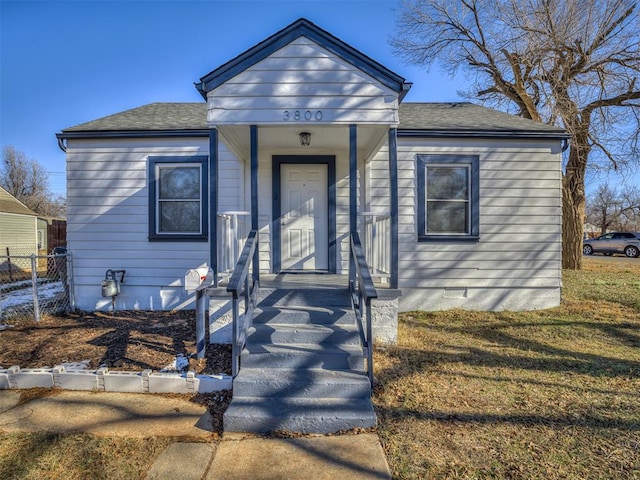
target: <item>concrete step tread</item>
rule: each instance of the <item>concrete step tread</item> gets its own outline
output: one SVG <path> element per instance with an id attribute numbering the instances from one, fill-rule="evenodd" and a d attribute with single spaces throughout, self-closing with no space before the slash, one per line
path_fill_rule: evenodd
<path id="1" fill-rule="evenodd" d="M 273 417 L 277 418 L 308 417 L 349 418 L 365 418 L 372 416 L 375 423 L 375 415 L 372 403 L 369 399 L 361 399 L 357 400 L 347 399 L 321 398 L 310 399 L 306 398 L 283 398 L 261 397 L 235 397 L 225 412 L 225 417 L 238 416 L 250 416 L 256 418 Z"/>
<path id="2" fill-rule="evenodd" d="M 304 324 L 272 324 L 268 325 L 260 324 L 254 324 L 247 329 L 248 334 L 255 332 L 276 330 L 280 332 L 325 332 L 329 333 L 333 332 L 344 333 L 358 332 L 356 325 L 326 325 Z"/>
<path id="3" fill-rule="evenodd" d="M 295 343 L 283 344 L 247 343 L 241 355 L 241 362 L 242 368 L 304 368 L 312 368 L 363 371 L 365 363 L 364 353 L 361 346 L 357 344 L 346 344 L 341 346 L 332 344 L 301 344 Z"/>
<path id="4" fill-rule="evenodd" d="M 294 289 L 266 290 L 262 289 L 259 291 L 258 306 L 289 306 L 293 305 L 300 306 L 313 306 L 320 307 L 333 306 L 349 308 L 351 304 L 350 294 L 347 288 L 342 289 Z"/>
<path id="5" fill-rule="evenodd" d="M 366 374 L 362 372 L 343 370 L 309 369 L 283 368 L 242 368 L 234 380 L 234 383 L 244 382 L 261 383 L 302 383 L 307 384 L 320 383 L 324 384 L 329 383 L 337 383 L 352 384 L 357 383 L 368 384 L 369 380 Z"/>
<path id="6" fill-rule="evenodd" d="M 245 397 L 300 398 L 343 398 L 353 400 L 368 399 L 371 395 L 370 383 L 364 373 L 344 370 L 340 371 L 316 369 L 281 369 L 243 368 L 235 379 L 233 384 L 234 396 Z"/>
<path id="7" fill-rule="evenodd" d="M 284 398 L 262 397 L 248 397 L 234 396 L 229 408 L 248 407 L 261 407 L 268 406 L 268 410 L 275 412 L 280 412 L 286 415 L 291 414 L 295 414 L 299 412 L 304 413 L 306 408 L 311 408 L 317 410 L 326 410 L 331 411 L 335 409 L 341 409 L 345 412 L 349 412 L 374 411 L 372 403 L 370 399 L 362 399 L 353 401 L 341 398 Z"/>
<path id="8" fill-rule="evenodd" d="M 314 344 L 316 343 L 304 344 L 297 344 L 293 343 L 287 344 L 247 343 L 242 353 L 243 356 L 251 355 L 270 354 L 285 354 L 308 355 L 326 355 L 349 356 L 364 356 L 363 348 L 359 345 L 350 345 Z"/>
<path id="9" fill-rule="evenodd" d="M 225 431 L 245 432 L 264 432 L 286 430 L 304 433 L 314 433 L 325 434 L 353 428 L 368 428 L 375 427 L 377 422 L 376 416 L 370 399 L 294 398 L 234 397 L 224 416 L 224 425 Z"/>
<path id="10" fill-rule="evenodd" d="M 311 324 L 344 325 L 351 325 L 355 324 L 355 315 L 351 308 L 333 307 L 287 306 L 259 306 L 254 310 L 253 324 Z"/>
<path id="11" fill-rule="evenodd" d="M 342 326 L 330 325 L 300 324 L 255 324 L 247 329 L 247 343 L 251 345 L 260 344 L 306 344 L 339 345 L 349 344 L 358 346 L 361 342 L 359 331 L 355 325 L 346 325 Z"/>

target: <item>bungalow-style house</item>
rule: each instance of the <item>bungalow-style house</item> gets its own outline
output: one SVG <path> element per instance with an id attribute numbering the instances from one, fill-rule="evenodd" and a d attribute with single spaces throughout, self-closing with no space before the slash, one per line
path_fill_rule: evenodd
<path id="1" fill-rule="evenodd" d="M 0 256 L 9 256 L 13 255 L 26 256 L 38 253 L 40 237 L 39 232 L 39 222 L 37 214 L 30 209 L 7 191 L 0 186 Z"/>
<path id="2" fill-rule="evenodd" d="M 362 266 L 371 274 L 377 297 L 389 303 L 379 313 L 395 330 L 396 307 L 401 311 L 458 308 L 480 310 L 523 310 L 553 307 L 560 303 L 561 271 L 561 153 L 566 136 L 563 130 L 468 103 L 403 103 L 411 83 L 304 18 L 299 20 L 202 77 L 196 85 L 203 103 L 154 103 L 68 128 L 56 135 L 67 156 L 68 248 L 74 255 L 75 305 L 86 310 L 111 308 L 111 299 L 102 297 L 100 285 L 108 269 L 126 269 L 126 277 L 115 303 L 118 309 L 178 309 L 193 306 L 193 292 L 185 292 L 184 277 L 186 270 L 207 265 L 212 269 L 214 286 L 225 285 L 238 260 L 253 264 L 253 279 L 263 285 L 283 278 L 308 284 L 361 285 L 368 282 Z M 259 428 L 296 428 L 300 425 L 265 422 Z M 247 238 L 256 250 L 246 259 L 240 254 Z M 251 396 L 237 388 L 242 371 L 234 382 L 234 399 Z"/>

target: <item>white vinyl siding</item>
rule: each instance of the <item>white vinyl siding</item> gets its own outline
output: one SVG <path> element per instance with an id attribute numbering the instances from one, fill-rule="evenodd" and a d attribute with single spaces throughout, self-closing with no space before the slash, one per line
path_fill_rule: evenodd
<path id="1" fill-rule="evenodd" d="M 399 139 L 398 144 L 399 223 L 399 287 L 403 292 L 400 302 L 400 310 L 461 308 L 487 310 L 526 309 L 550 307 L 559 304 L 561 277 L 561 179 L 559 142 L 555 141 Z M 480 237 L 478 242 L 439 241 L 419 243 L 417 227 L 417 156 L 426 154 L 478 155 L 480 167 Z M 370 163 L 368 201 L 371 209 L 384 209 L 388 202 L 388 151 L 385 145 Z"/>
<path id="2" fill-rule="evenodd" d="M 7 255 L 7 248 L 9 248 L 9 255 L 19 255 L 17 256 L 36 254 L 38 253 L 37 242 L 37 216 L 0 212 L 0 255 L 4 256 Z"/>
<path id="3" fill-rule="evenodd" d="M 183 280 L 186 270 L 207 264 L 210 260 L 208 242 L 148 242 L 149 222 L 147 164 L 149 157 L 208 156 L 209 143 L 207 138 L 185 138 L 181 139 L 127 140 L 69 140 L 67 151 L 67 190 L 68 211 L 67 235 L 69 251 L 73 254 L 75 291 L 79 309 L 89 310 L 110 308 L 110 299 L 100 297 L 100 283 L 107 269 L 127 269 L 121 295 L 117 299 L 117 309 L 158 309 L 185 308 L 191 301 L 184 291 Z M 219 184 L 226 189 L 220 196 L 220 209 L 241 210 L 244 206 L 237 180 L 242 177 L 242 165 L 221 142 L 219 148 Z"/>
<path id="4" fill-rule="evenodd" d="M 268 57 L 235 76 L 208 93 L 208 122 L 213 125 L 256 124 L 268 125 L 298 123 L 321 124 L 345 124 L 356 123 L 379 124 L 398 124 L 398 105 L 397 94 L 374 79 L 307 38 L 301 37 L 273 53 Z"/>

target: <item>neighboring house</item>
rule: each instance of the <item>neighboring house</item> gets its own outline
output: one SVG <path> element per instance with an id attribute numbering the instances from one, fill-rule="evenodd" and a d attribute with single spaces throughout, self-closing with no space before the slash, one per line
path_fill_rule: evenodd
<path id="1" fill-rule="evenodd" d="M 67 241 L 74 258 L 75 300 L 81 310 L 109 309 L 112 299 L 102 298 L 100 286 L 107 269 L 127 269 L 118 309 L 175 309 L 193 306 L 193 297 L 183 290 L 185 270 L 209 264 L 219 276 L 228 271 L 237 255 L 236 233 L 242 240 L 251 225 L 258 227 L 260 272 L 307 271 L 346 274 L 349 266 L 349 233 L 358 229 L 367 247 L 369 266 L 380 286 L 400 295 L 399 310 L 460 308 L 486 310 L 521 310 L 554 307 L 560 303 L 561 271 L 561 153 L 566 136 L 563 130 L 468 103 L 403 103 L 411 83 L 308 21 L 302 18 L 204 76 L 196 86 L 205 101 L 201 103 L 154 103 L 65 129 L 57 135 L 67 155 Z"/>
<path id="2" fill-rule="evenodd" d="M 0 256 L 14 255 L 21 256 L 36 254 L 38 253 L 38 240 L 39 236 L 38 231 L 39 226 L 37 214 L 30 209 L 0 186 Z"/>

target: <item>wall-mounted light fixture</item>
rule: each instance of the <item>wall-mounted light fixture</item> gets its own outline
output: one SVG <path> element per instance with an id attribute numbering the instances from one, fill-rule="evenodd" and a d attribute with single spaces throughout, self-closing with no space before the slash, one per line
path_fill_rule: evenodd
<path id="1" fill-rule="evenodd" d="M 305 147 L 310 145 L 311 137 L 311 133 L 307 132 L 302 132 L 299 134 L 300 144 Z"/>

